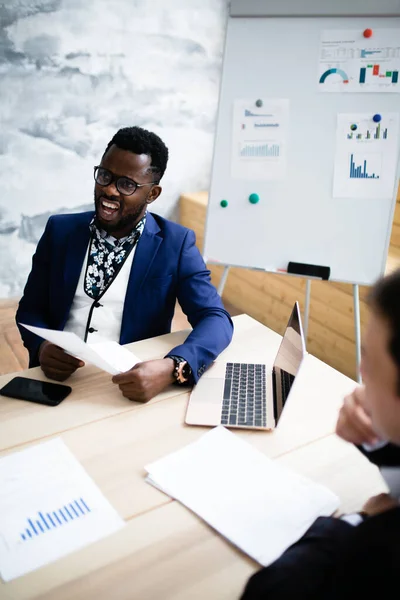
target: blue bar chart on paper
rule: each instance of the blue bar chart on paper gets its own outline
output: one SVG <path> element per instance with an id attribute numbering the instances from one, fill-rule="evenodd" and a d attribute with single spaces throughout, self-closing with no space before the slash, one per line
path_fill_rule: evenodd
<path id="1" fill-rule="evenodd" d="M 363 199 L 392 198 L 396 176 L 399 134 L 399 113 L 380 113 L 372 112 L 368 113 L 338 113 L 334 175 L 333 196 L 339 198 L 359 198 Z"/>
<path id="2" fill-rule="evenodd" d="M 355 160 L 355 155 L 352 153 L 350 157 L 349 175 L 351 179 L 379 179 L 378 167 L 380 172 L 381 162 L 381 156 L 377 153 L 371 154 L 365 157 L 360 154 L 360 158 Z"/>
<path id="3" fill-rule="evenodd" d="M 61 527 L 64 527 L 77 519 L 81 519 L 91 512 L 90 508 L 83 498 L 79 498 L 65 504 L 53 511 L 38 511 L 35 516 L 28 517 L 26 521 L 27 527 L 20 534 L 21 540 L 25 542 L 33 539 L 36 537 Z"/>
<path id="4" fill-rule="evenodd" d="M 28 448 L 0 458 L 0 577 L 6 582 L 54 561 L 117 531 L 124 526 L 124 522 L 64 442 L 58 438 Z"/>

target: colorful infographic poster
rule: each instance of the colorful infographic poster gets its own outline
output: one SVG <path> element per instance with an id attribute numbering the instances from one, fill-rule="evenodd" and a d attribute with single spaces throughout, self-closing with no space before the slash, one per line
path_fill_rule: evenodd
<path id="1" fill-rule="evenodd" d="M 318 87 L 321 92 L 361 92 L 400 93 L 400 29 L 380 29 L 371 31 L 371 38 L 364 37 L 364 31 L 360 30 L 326 30 L 322 32 L 319 61 Z"/>

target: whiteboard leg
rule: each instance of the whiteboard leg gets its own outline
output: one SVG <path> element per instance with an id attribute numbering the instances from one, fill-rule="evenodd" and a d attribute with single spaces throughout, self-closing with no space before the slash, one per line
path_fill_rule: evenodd
<path id="1" fill-rule="evenodd" d="M 305 339 L 306 341 L 307 339 L 308 326 L 309 318 L 310 303 L 311 287 L 311 280 L 307 278 L 306 283 L 306 293 L 305 302 L 304 323 L 303 328 Z"/>
<path id="2" fill-rule="evenodd" d="M 354 318 L 355 334 L 356 358 L 356 377 L 358 382 L 361 383 L 362 382 L 360 370 L 361 356 L 361 343 L 360 320 L 360 315 L 359 292 L 359 287 L 356 283 L 353 286 Z"/>
<path id="3" fill-rule="evenodd" d="M 222 296 L 222 295 L 227 278 L 230 266 L 225 266 L 224 269 L 221 279 L 219 283 L 218 290 L 219 295 Z"/>

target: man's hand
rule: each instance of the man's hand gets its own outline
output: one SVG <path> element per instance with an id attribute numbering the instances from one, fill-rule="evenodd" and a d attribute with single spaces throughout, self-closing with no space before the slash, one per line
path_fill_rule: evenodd
<path id="1" fill-rule="evenodd" d="M 39 359 L 40 365 L 46 377 L 59 381 L 64 381 L 79 368 L 85 366 L 84 362 L 68 354 L 61 348 L 47 341 L 44 341 L 39 348 Z"/>
<path id="2" fill-rule="evenodd" d="M 369 516 L 373 516 L 382 513 L 395 507 L 400 505 L 397 501 L 387 493 L 381 493 L 381 494 L 371 497 L 365 504 L 362 510 L 365 513 Z"/>
<path id="3" fill-rule="evenodd" d="M 147 361 L 139 363 L 127 372 L 116 375 L 112 378 L 113 383 L 118 384 L 123 395 L 130 400 L 141 402 L 147 402 L 174 382 L 173 374 L 174 366 L 174 361 L 170 358 Z"/>
<path id="4" fill-rule="evenodd" d="M 349 395 L 345 397 L 344 402 L 340 410 L 336 428 L 336 434 L 346 441 L 359 445 L 366 443 L 371 445 L 377 442 L 378 438 L 372 427 L 372 423 L 365 407 L 365 387 L 359 386 Z"/>

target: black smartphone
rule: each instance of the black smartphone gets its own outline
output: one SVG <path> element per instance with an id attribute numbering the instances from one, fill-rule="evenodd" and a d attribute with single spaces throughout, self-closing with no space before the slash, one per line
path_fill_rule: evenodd
<path id="1" fill-rule="evenodd" d="M 0 390 L 0 394 L 9 397 L 38 403 L 50 406 L 57 406 L 69 395 L 72 390 L 69 386 L 41 381 L 18 376 L 15 377 Z"/>

